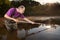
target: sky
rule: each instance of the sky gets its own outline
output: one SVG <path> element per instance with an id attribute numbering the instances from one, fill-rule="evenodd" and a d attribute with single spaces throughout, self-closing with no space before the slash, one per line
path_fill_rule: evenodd
<path id="1" fill-rule="evenodd" d="M 54 3 L 59 2 L 60 4 L 60 0 L 33 0 L 36 1 L 43 5 L 47 3 Z M 18 0 L 13 0 L 15 1 L 20 1 Z M 12 1 L 12 0 L 8 0 L 11 1 Z"/>
<path id="2" fill-rule="evenodd" d="M 60 4 L 60 0 L 34 0 L 38 2 L 39 2 L 43 5 L 47 3 L 54 3 L 59 2 Z"/>

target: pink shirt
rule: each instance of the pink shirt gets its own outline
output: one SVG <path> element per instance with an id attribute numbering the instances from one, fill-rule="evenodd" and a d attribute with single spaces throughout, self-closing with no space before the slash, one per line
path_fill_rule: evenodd
<path id="1" fill-rule="evenodd" d="M 17 12 L 16 8 L 10 8 L 7 12 L 6 14 L 11 17 L 13 16 L 14 18 L 18 18 L 19 17 L 23 18 L 26 17 L 22 14 L 18 12 Z"/>

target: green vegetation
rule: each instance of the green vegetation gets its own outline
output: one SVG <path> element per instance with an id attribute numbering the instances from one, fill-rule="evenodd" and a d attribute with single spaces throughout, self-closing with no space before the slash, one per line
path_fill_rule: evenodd
<path id="1" fill-rule="evenodd" d="M 21 4 L 25 6 L 26 8 L 25 14 L 23 15 L 30 16 L 60 16 L 60 3 L 48 4 L 50 3 L 43 5 L 42 5 L 38 2 L 32 0 L 28 0 L 18 1 L 13 1 L 9 3 L 5 3 L 7 2 L 4 0 L 0 0 L 0 17 L 4 17 L 3 16 L 7 11 L 9 8 L 13 7 L 17 7 Z"/>

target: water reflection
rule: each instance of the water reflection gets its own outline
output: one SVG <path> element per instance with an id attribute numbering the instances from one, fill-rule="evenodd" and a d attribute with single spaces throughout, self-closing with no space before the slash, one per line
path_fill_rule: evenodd
<path id="1" fill-rule="evenodd" d="M 7 40 L 19 40 L 17 36 L 17 30 L 12 31 L 14 32 L 8 32 L 7 35 Z"/>
<path id="2" fill-rule="evenodd" d="M 0 40 L 6 40 L 7 37 L 6 32 L 4 28 L 0 28 Z"/>
<path id="3" fill-rule="evenodd" d="M 5 27 L 1 28 L 0 29 L 0 40 L 60 40 L 60 25 L 54 24 L 50 22 L 52 21 L 47 21 L 50 23 L 46 23 L 45 21 L 45 23 L 41 25 L 35 24 L 34 25 L 25 23 L 26 24 L 22 23 L 18 23 L 18 29 L 13 31 L 7 31 Z M 47 25 L 52 27 L 48 28 L 47 28 Z"/>

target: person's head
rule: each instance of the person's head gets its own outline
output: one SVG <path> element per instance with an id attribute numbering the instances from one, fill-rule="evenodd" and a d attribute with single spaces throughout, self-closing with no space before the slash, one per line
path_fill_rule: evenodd
<path id="1" fill-rule="evenodd" d="M 18 9 L 20 13 L 24 13 L 25 10 L 25 6 L 21 5 L 18 7 Z"/>

